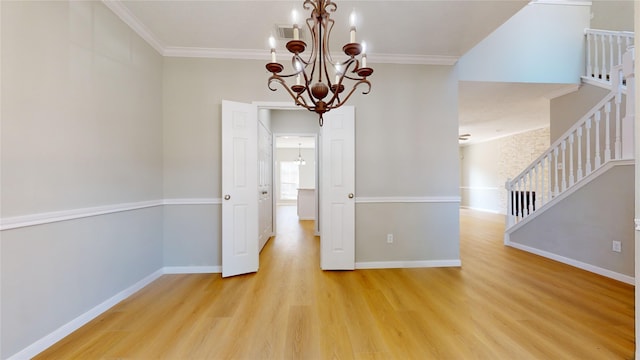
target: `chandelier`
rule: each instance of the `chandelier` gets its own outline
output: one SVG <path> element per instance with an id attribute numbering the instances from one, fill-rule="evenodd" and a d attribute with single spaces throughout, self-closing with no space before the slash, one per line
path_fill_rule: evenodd
<path id="1" fill-rule="evenodd" d="M 299 166 L 302 165 L 306 165 L 306 161 L 302 158 L 301 153 L 301 143 L 299 143 L 299 151 L 297 159 L 295 160 L 295 164 Z"/>
<path id="2" fill-rule="evenodd" d="M 323 114 L 328 111 L 342 106 L 360 85 L 364 84 L 365 88 L 362 94 L 368 94 L 371 89 L 371 84 L 367 79 L 373 72 L 372 68 L 367 67 L 366 50 L 366 43 L 356 43 L 356 23 L 355 12 L 350 15 L 350 42 L 344 45 L 342 49 L 348 58 L 343 61 L 335 61 L 330 54 L 329 45 L 329 38 L 335 22 L 330 17 L 330 13 L 336 11 L 337 6 L 332 0 L 305 0 L 303 4 L 304 10 L 311 10 L 310 17 L 305 20 L 311 37 L 311 51 L 302 56 L 308 45 L 299 37 L 300 31 L 296 10 L 292 12 L 293 22 L 293 40 L 288 41 L 286 45 L 287 50 L 293 54 L 291 62 L 292 69 L 290 73 L 281 75 L 285 67 L 277 62 L 275 50 L 276 45 L 274 37 L 270 37 L 271 55 L 271 62 L 266 65 L 267 70 L 272 74 L 268 80 L 268 86 L 270 90 L 275 91 L 271 83 L 279 83 L 291 96 L 296 104 L 319 114 L 319 125 L 323 126 Z M 291 81 L 294 85 L 288 86 L 287 80 Z M 347 86 L 351 86 L 350 90 L 345 92 Z M 330 75 L 334 75 L 333 82 Z"/>

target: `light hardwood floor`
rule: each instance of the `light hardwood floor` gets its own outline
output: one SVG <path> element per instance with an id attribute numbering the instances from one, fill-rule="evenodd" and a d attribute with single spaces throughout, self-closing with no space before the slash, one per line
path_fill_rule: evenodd
<path id="1" fill-rule="evenodd" d="M 292 208 L 280 208 L 278 235 L 269 241 L 260 256 L 259 273 L 223 279 L 217 274 L 189 275 L 166 275 L 42 353 L 38 359 L 342 359 L 632 359 L 634 352 L 634 292 L 631 286 L 514 249 L 502 246 L 503 216 L 461 210 L 461 250 L 462 268 L 397 269 L 324 272 L 319 269 L 319 239 L 312 236 L 313 222 L 285 218 L 284 213 Z"/>

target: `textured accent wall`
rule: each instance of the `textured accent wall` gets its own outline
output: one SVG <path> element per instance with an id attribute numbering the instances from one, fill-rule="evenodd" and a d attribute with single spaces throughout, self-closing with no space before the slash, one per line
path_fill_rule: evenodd
<path id="1" fill-rule="evenodd" d="M 503 181 L 502 186 L 507 179 L 513 178 L 519 174 L 545 151 L 550 147 L 550 127 L 539 129 L 496 140 L 500 142 L 498 162 L 499 176 Z M 506 191 L 500 191 L 500 208 L 506 211 L 507 205 L 507 195 Z"/>
<path id="2" fill-rule="evenodd" d="M 507 195 L 504 185 L 508 178 L 513 178 L 525 169 L 534 160 L 550 146 L 550 129 L 547 127 L 486 142 L 462 147 L 461 152 L 461 201 L 462 206 L 493 212 L 506 213 L 507 201 Z"/>

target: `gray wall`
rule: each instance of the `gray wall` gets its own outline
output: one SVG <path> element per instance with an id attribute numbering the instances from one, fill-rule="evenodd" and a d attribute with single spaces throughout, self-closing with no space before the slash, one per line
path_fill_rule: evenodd
<path id="1" fill-rule="evenodd" d="M 593 16 L 590 22 L 591 28 L 595 29 L 621 31 L 634 31 L 634 1 L 630 0 L 619 1 L 613 0 L 592 0 L 591 11 Z"/>
<path id="2" fill-rule="evenodd" d="M 634 166 L 617 166 L 592 181 L 540 215 L 535 219 L 510 234 L 510 241 L 555 254 L 628 276 L 634 277 L 634 170 Z M 612 251 L 612 240 L 622 241 L 622 253 L 617 253 Z"/>
<path id="3" fill-rule="evenodd" d="M 553 143 L 559 138 L 595 105 L 607 95 L 611 91 L 592 85 L 586 84 L 582 84 L 577 91 L 552 99 L 550 103 L 550 142 Z"/>
<path id="4" fill-rule="evenodd" d="M 162 199 L 162 58 L 100 2 L 2 2 L 2 64 L 1 201 L 3 218 Z M 162 208 L 143 209 L 2 231 L 1 252 L 1 359 L 10 356 L 144 278 L 162 267 Z"/>
<path id="5" fill-rule="evenodd" d="M 354 94 L 350 102 L 356 109 L 356 192 L 359 197 L 404 196 L 458 196 L 457 117 L 457 74 L 455 66 L 381 65 L 374 64 L 375 72 L 372 77 L 373 89 L 369 95 Z M 220 108 L 222 99 L 245 102 L 260 101 L 291 101 L 282 89 L 273 93 L 264 85 L 267 77 L 263 69 L 264 61 L 166 58 L 164 64 L 164 192 L 166 198 L 197 198 L 220 197 Z M 422 206 L 429 207 L 432 212 L 448 217 L 452 221 L 416 226 L 405 241 L 421 245 L 418 254 L 411 247 L 392 256 L 386 251 L 371 250 L 365 257 L 361 251 L 356 251 L 356 261 L 391 261 L 399 258 L 441 259 L 440 254 L 446 253 L 446 259 L 458 259 L 458 207 L 436 203 Z M 214 244 L 215 249 L 220 249 L 220 231 L 202 231 L 187 238 L 179 238 L 167 233 L 180 234 L 180 226 L 189 226 L 188 222 L 179 224 L 165 217 L 165 229 L 165 250 L 180 245 L 191 248 L 188 253 L 197 254 L 202 243 Z M 375 217 L 363 216 L 359 204 L 356 208 L 356 249 L 368 248 L 371 241 L 386 241 L 386 234 L 362 230 L 370 223 L 379 223 L 390 227 L 395 225 L 388 216 Z M 388 204 L 372 204 L 366 206 L 384 209 L 373 214 L 393 211 L 399 218 L 410 217 L 416 207 L 410 203 L 392 207 Z M 219 266 L 220 261 L 212 253 L 206 265 Z M 283 132 L 272 114 L 272 129 L 274 133 Z M 213 218 L 215 228 L 219 229 L 220 218 Z M 285 132 L 306 132 L 295 128 Z M 426 251 L 438 247 L 438 252 Z M 165 253 L 165 261 L 172 256 Z M 175 230 L 166 227 L 179 226 Z"/>

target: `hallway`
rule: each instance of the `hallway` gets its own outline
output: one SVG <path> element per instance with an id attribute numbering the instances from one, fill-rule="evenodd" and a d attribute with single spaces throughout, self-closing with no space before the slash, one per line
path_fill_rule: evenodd
<path id="1" fill-rule="evenodd" d="M 323 272 L 319 268 L 319 239 L 313 236 L 313 223 L 278 213 L 278 235 L 269 241 L 260 255 L 259 273 L 221 280 L 220 274 L 166 275 L 41 354 L 40 359 L 90 358 L 171 359 L 374 359 L 632 359 L 634 352 L 634 290 L 631 286 L 504 246 L 502 242 L 503 216 L 461 210 L 461 248 L 462 268 L 389 269 Z M 295 206 L 277 211 L 295 211 Z"/>

